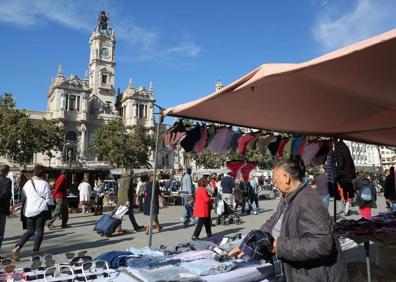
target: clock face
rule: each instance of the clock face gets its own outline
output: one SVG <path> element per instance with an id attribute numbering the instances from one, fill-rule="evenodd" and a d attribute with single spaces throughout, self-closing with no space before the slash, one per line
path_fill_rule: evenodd
<path id="1" fill-rule="evenodd" d="M 108 58 L 110 54 L 108 49 L 106 48 L 102 48 L 100 51 L 100 53 L 101 57 L 106 58 Z"/>

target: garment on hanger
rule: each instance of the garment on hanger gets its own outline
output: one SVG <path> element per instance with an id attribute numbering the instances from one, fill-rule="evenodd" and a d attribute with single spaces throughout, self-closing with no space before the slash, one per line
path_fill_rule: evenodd
<path id="1" fill-rule="evenodd" d="M 200 131 L 200 138 L 198 142 L 194 145 L 194 151 L 198 154 L 203 152 L 205 148 L 208 137 L 208 133 L 206 128 L 205 126 L 201 126 Z"/>
<path id="2" fill-rule="evenodd" d="M 208 147 L 212 152 L 217 153 L 225 153 L 227 150 L 227 145 L 229 141 L 229 139 L 232 134 L 232 130 L 230 130 L 226 127 L 222 127 L 217 129 L 215 134 L 211 140 L 208 144 Z"/>
<path id="3" fill-rule="evenodd" d="M 304 136 L 303 139 L 303 140 L 300 145 L 298 149 L 297 150 L 297 155 L 302 156 L 303 152 L 304 153 L 307 142 L 307 140 Z"/>
<path id="4" fill-rule="evenodd" d="M 276 140 L 276 137 L 274 136 L 269 135 L 265 136 L 260 136 L 257 138 L 256 145 L 256 150 L 257 150 L 263 154 L 267 151 L 268 144 Z"/>
<path id="5" fill-rule="evenodd" d="M 297 155 L 299 149 L 302 143 L 304 142 L 305 138 L 301 136 L 297 136 L 299 137 L 294 137 L 293 140 L 291 147 L 291 154 L 293 155 Z"/>
<path id="6" fill-rule="evenodd" d="M 327 155 L 325 166 L 326 166 L 326 170 L 328 178 L 328 187 L 329 193 L 331 198 L 335 197 L 336 200 L 340 200 L 340 194 L 338 189 L 338 185 L 336 179 L 336 174 L 334 162 L 333 160 L 334 150 L 330 149 Z"/>
<path id="7" fill-rule="evenodd" d="M 314 142 L 312 143 L 308 143 L 305 147 L 304 151 L 301 157 L 304 162 L 305 165 L 307 165 L 311 164 L 312 161 L 319 151 L 320 147 L 318 143 Z"/>
<path id="8" fill-rule="evenodd" d="M 249 181 L 249 175 L 251 171 L 255 168 L 256 168 L 257 164 L 252 162 L 245 162 L 245 163 L 240 169 L 242 177 L 242 178 L 245 182 L 248 181 Z"/>
<path id="9" fill-rule="evenodd" d="M 193 149 L 196 143 L 200 140 L 201 136 L 201 127 L 199 126 L 195 126 L 195 127 L 188 131 L 187 131 L 186 135 L 180 142 L 181 147 L 187 152 L 191 152 Z"/>
<path id="10" fill-rule="evenodd" d="M 247 144 L 251 141 L 255 139 L 256 137 L 251 134 L 245 134 L 239 138 L 237 142 L 238 142 L 238 147 L 239 151 L 243 156 L 246 153 L 247 149 Z"/>
<path id="11" fill-rule="evenodd" d="M 238 172 L 242 166 L 247 162 L 243 160 L 234 160 L 232 161 L 227 161 L 226 164 L 227 168 L 231 170 L 232 178 L 235 180 L 237 178 Z"/>
<path id="12" fill-rule="evenodd" d="M 271 152 L 272 156 L 275 156 L 281 142 L 282 138 L 282 137 L 278 135 L 277 137 L 276 135 L 276 139 L 275 141 L 270 143 L 268 146 L 268 150 Z"/>
<path id="13" fill-rule="evenodd" d="M 178 120 L 180 121 L 174 123 L 174 125 L 170 128 L 168 130 L 164 137 L 164 145 L 173 149 L 176 149 L 177 145 L 179 145 L 181 140 L 185 137 L 186 131 L 186 129 L 184 125 L 182 120 Z"/>
<path id="14" fill-rule="evenodd" d="M 320 148 L 317 154 L 313 160 L 312 159 L 312 164 L 317 165 L 321 165 L 325 163 L 326 159 L 328 153 L 332 147 L 332 142 L 328 140 L 324 141 L 321 141 L 319 142 Z"/>
<path id="15" fill-rule="evenodd" d="M 277 156 L 282 158 L 284 154 L 284 150 L 286 145 L 289 141 L 289 138 L 286 138 L 282 140 L 277 151 L 277 155 L 276 153 Z"/>
<path id="16" fill-rule="evenodd" d="M 352 180 L 356 178 L 356 171 L 353 159 L 351 155 L 350 151 L 348 147 L 343 141 L 338 141 L 340 142 L 336 142 L 334 152 L 334 160 L 337 177 L 339 181 L 348 183 L 352 183 Z"/>
<path id="17" fill-rule="evenodd" d="M 242 135 L 238 132 L 234 132 L 231 137 L 230 140 L 228 148 L 230 150 L 234 150 L 238 148 L 238 140 L 241 136 Z"/>
<path id="18" fill-rule="evenodd" d="M 257 137 L 255 134 L 254 137 L 251 141 L 249 141 L 246 146 L 246 151 L 253 150 L 255 150 L 256 146 Z"/>
<path id="19" fill-rule="evenodd" d="M 284 148 L 283 155 L 285 157 L 290 157 L 291 153 L 291 148 L 293 140 L 292 138 L 289 138 L 287 143 L 286 144 Z"/>

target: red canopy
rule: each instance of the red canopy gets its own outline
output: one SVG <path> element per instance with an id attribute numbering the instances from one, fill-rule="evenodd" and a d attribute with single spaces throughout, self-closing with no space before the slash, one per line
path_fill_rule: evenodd
<path id="1" fill-rule="evenodd" d="M 165 115 L 183 117 L 275 131 L 318 136 L 332 136 L 369 143 L 396 146 L 396 29 L 388 32 L 300 64 L 265 64 L 219 91 L 200 99 L 168 109 L 164 113 Z"/>

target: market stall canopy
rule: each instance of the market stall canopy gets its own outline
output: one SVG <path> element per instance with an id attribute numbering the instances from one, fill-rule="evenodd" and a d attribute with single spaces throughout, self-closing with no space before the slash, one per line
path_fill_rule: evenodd
<path id="1" fill-rule="evenodd" d="M 297 64 L 265 64 L 220 90 L 206 97 L 168 109 L 164 113 L 165 115 L 224 123 L 253 128 L 315 136 L 332 136 L 369 143 L 396 146 L 396 29 L 383 34 L 327 54 L 309 61 Z"/>

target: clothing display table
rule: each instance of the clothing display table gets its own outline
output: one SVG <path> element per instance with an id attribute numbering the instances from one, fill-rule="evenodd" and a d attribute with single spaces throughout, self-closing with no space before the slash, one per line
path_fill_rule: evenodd
<path id="1" fill-rule="evenodd" d="M 341 237 L 346 237 L 351 239 L 358 244 L 363 244 L 364 246 L 367 270 L 367 278 L 369 282 L 371 282 L 370 255 L 370 242 L 374 242 L 387 249 L 392 248 L 396 248 L 396 213 L 386 213 L 375 216 L 369 219 L 351 220 L 342 220 L 336 223 L 336 232 Z"/>

